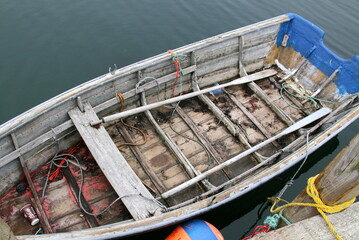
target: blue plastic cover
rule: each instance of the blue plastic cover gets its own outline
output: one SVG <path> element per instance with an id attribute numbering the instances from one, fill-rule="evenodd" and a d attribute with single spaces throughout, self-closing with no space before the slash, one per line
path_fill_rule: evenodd
<path id="1" fill-rule="evenodd" d="M 359 92 L 359 56 L 357 55 L 350 59 L 344 59 L 339 57 L 330 50 L 324 45 L 323 40 L 325 34 L 323 30 L 316 26 L 312 23 L 298 15 L 290 13 L 288 15 L 291 20 L 282 24 L 276 40 L 277 47 L 281 46 L 285 34 L 289 36 L 286 47 L 293 48 L 295 51 L 300 52 L 303 57 L 307 58 L 311 63 L 328 76 L 330 76 L 338 67 L 340 70 L 335 81 L 334 81 L 338 89 L 340 94 L 354 94 Z"/>

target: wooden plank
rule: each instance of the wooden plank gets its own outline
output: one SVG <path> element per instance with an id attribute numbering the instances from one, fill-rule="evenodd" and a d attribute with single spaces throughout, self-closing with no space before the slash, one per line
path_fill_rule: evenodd
<path id="1" fill-rule="evenodd" d="M 272 136 L 258 120 L 250 113 L 242 103 L 237 100 L 235 96 L 231 95 L 229 92 L 224 89 L 223 90 L 224 92 L 233 102 L 252 122 L 262 133 L 264 136 L 268 138 L 272 137 Z M 280 148 L 280 145 L 275 141 L 272 143 L 275 147 Z"/>
<path id="2" fill-rule="evenodd" d="M 337 74 L 340 70 L 339 68 L 337 69 L 326 79 L 321 83 L 320 84 L 318 88 L 318 89 L 310 96 L 314 98 L 315 97 L 325 88 L 329 85 L 329 83 L 333 81 L 333 80 L 337 75 Z M 308 101 L 309 101 L 309 98 L 307 99 L 302 102 L 303 104 Z"/>
<path id="3" fill-rule="evenodd" d="M 277 116 L 289 126 L 294 123 L 296 122 L 278 106 L 271 100 L 268 96 L 256 83 L 252 82 L 253 83 L 249 83 L 248 85 L 262 100 L 266 102 L 269 107 L 277 114 Z"/>
<path id="4" fill-rule="evenodd" d="M 352 139 L 348 146 L 343 149 L 321 173 L 320 173 L 315 182 L 316 187 L 318 190 L 320 197 L 324 204 L 331 206 L 337 205 L 350 200 L 359 195 L 359 173 L 358 169 L 359 165 L 359 134 L 357 134 L 355 138 Z M 319 214 L 316 208 L 310 207 L 293 206 L 293 207 L 284 209 L 285 216 L 292 222 L 297 222 L 306 218 Z M 313 199 L 307 195 L 306 190 L 303 190 L 292 202 L 297 202 L 314 203 Z"/>
<path id="5" fill-rule="evenodd" d="M 201 174 L 198 170 L 197 171 L 188 159 L 176 144 L 172 138 L 161 128 L 154 118 L 150 111 L 145 111 L 145 114 L 148 119 L 155 128 L 157 133 L 158 133 L 166 145 L 171 151 L 176 158 L 181 164 L 184 168 L 187 174 L 192 178 Z M 208 189 L 212 188 L 212 184 L 209 183 L 208 180 L 204 180 L 202 181 L 201 182 L 203 187 L 207 189 Z M 141 94 L 141 103 L 144 107 L 147 104 L 144 91 Z"/>
<path id="6" fill-rule="evenodd" d="M 69 128 L 73 126 L 73 125 L 70 119 L 62 124 L 54 128 L 53 130 L 49 131 L 26 144 L 22 146 L 1 158 L 0 161 L 0 167 L 2 167 L 22 155 L 37 147 L 50 139 L 56 137 L 55 131 L 58 135 L 59 134 L 63 132 Z"/>
<path id="7" fill-rule="evenodd" d="M 135 156 L 137 160 L 149 177 L 153 183 L 159 193 L 165 192 L 166 188 L 163 183 L 151 169 L 149 165 L 149 161 L 147 158 L 141 151 L 138 146 L 129 146 Z M 117 126 L 117 128 L 123 137 L 125 141 L 130 143 L 134 143 L 134 141 L 129 133 L 125 127 L 121 124 Z"/>
<path id="8" fill-rule="evenodd" d="M 188 181 L 179 185 L 172 189 L 162 194 L 162 197 L 166 198 L 171 196 L 176 193 L 192 185 L 214 173 L 224 168 L 229 166 L 234 163 L 258 150 L 272 142 L 307 125 L 329 114 L 331 110 L 327 108 L 323 108 L 305 118 L 304 118 L 287 128 L 285 130 L 269 139 L 266 140 L 258 144 L 251 148 L 244 151 L 230 159 L 208 170 L 200 175 L 195 177 Z"/>
<path id="9" fill-rule="evenodd" d="M 251 148 L 252 147 L 244 135 L 240 132 L 239 127 L 232 122 L 207 96 L 203 95 L 199 95 L 198 97 L 203 103 L 207 105 L 209 110 L 216 116 L 219 121 L 223 123 L 231 134 L 239 139 L 241 143 L 243 143 L 247 148 Z M 192 83 L 193 89 L 193 91 L 200 91 L 200 89 L 196 80 L 197 79 L 193 79 Z M 258 153 L 256 151 L 253 155 L 253 156 L 258 162 L 262 162 L 264 158 Z"/>
<path id="10" fill-rule="evenodd" d="M 335 238 L 329 228 L 326 224 L 322 216 L 316 216 L 310 218 L 291 225 L 286 227 L 281 228 L 273 231 L 259 234 L 250 239 L 253 240 L 276 240 L 280 239 L 293 240 L 303 239 L 310 240 L 318 239 L 325 240 L 335 239 Z M 359 232 L 359 203 L 354 203 L 351 207 L 341 212 L 333 214 L 328 215 L 330 221 L 333 225 L 335 229 L 343 239 L 351 240 L 357 239 Z"/>
<path id="11" fill-rule="evenodd" d="M 37 210 L 38 216 L 45 233 L 52 233 L 54 232 L 50 224 L 46 214 L 43 208 L 39 197 L 37 193 L 36 188 L 31 178 L 29 170 L 28 170 L 26 162 L 24 158 L 20 154 L 19 158 L 23 171 L 29 185 L 31 191 L 34 198 L 35 209 Z M 18 149 L 19 147 L 17 140 L 14 134 L 12 132 L 11 135 L 15 148 Z"/>
<path id="12" fill-rule="evenodd" d="M 12 231 L 9 225 L 0 218 L 0 239 L 9 240 L 16 240 L 18 239 Z"/>
<path id="13" fill-rule="evenodd" d="M 225 56 L 219 57 L 216 59 L 210 60 L 201 64 L 197 66 L 196 73 L 197 71 L 197 76 L 200 77 L 204 75 L 209 74 L 218 70 L 219 70 L 232 67 L 237 65 L 237 57 L 238 53 L 234 51 L 234 53 Z"/>
<path id="14" fill-rule="evenodd" d="M 143 219 L 150 216 L 160 214 L 160 207 L 153 197 L 136 175 L 119 151 L 104 127 L 102 126 L 95 128 L 88 124 L 89 121 L 97 121 L 98 117 L 89 103 L 84 103 L 85 111 L 83 114 L 77 107 L 68 113 L 94 158 L 120 198 L 127 208 L 135 220 Z"/>
<path id="15" fill-rule="evenodd" d="M 278 25 L 274 25 L 254 31 L 248 33 L 241 36 L 239 37 L 243 38 L 243 45 L 242 45 L 244 49 L 249 48 L 253 46 L 267 42 L 274 42 L 276 38 L 280 25 L 281 24 L 276 24 Z"/>
<path id="16" fill-rule="evenodd" d="M 249 63 L 255 61 L 259 59 L 266 58 L 272 48 L 273 44 L 276 44 L 273 42 L 265 42 L 255 46 L 249 48 L 243 49 L 242 55 L 244 64 L 245 63 Z"/>
<path id="17" fill-rule="evenodd" d="M 92 211 L 88 203 L 85 199 L 82 193 L 81 194 L 80 199 L 81 197 L 81 205 L 78 198 L 80 189 L 78 185 L 76 180 L 69 169 L 67 168 L 62 168 L 62 172 L 66 179 L 77 202 L 79 206 L 82 206 L 87 212 L 91 213 Z M 98 226 L 100 226 L 99 225 L 95 217 L 92 215 L 87 214 L 81 209 L 82 212 L 88 224 L 91 228 Z"/>
<path id="18" fill-rule="evenodd" d="M 190 117 L 185 113 L 182 108 L 178 106 L 176 110 L 179 115 L 183 120 L 189 127 L 195 135 L 206 148 L 210 153 L 217 164 L 220 164 L 222 162 L 224 162 L 224 160 L 212 145 L 210 142 L 200 130 Z M 223 168 L 223 173 L 225 174 L 228 179 L 230 179 L 229 175 Z"/>
<path id="19" fill-rule="evenodd" d="M 277 116 L 289 126 L 295 123 L 295 121 L 283 111 L 280 107 L 275 104 L 259 86 L 254 82 L 252 82 L 248 83 L 248 85 L 251 89 L 254 92 L 264 101 L 265 101 L 270 108 L 277 114 Z M 242 59 L 239 59 L 240 73 L 245 75 L 242 76 L 248 76 L 246 71 L 243 66 L 242 61 Z M 243 56 L 244 55 L 240 56 L 243 57 Z"/>
<path id="20" fill-rule="evenodd" d="M 158 86 L 157 85 L 156 81 L 150 81 L 152 82 L 145 83 L 141 86 L 138 87 L 137 92 L 135 88 L 124 93 L 123 92 L 124 99 L 128 99 L 136 95 L 137 94 L 150 89 L 151 89 Z M 95 111 L 98 112 L 103 111 L 103 110 L 111 107 L 119 103 L 118 97 L 114 97 L 105 102 L 94 107 Z M 157 79 L 158 84 L 160 85 L 168 82 L 176 78 L 175 73 L 167 75 Z M 191 67 L 184 68 L 183 71 L 183 75 L 189 74 L 190 73 L 194 71 L 196 67 L 194 66 L 189 66 Z"/>
<path id="21" fill-rule="evenodd" d="M 239 72 L 238 70 L 239 76 L 243 76 L 247 75 L 245 69 L 243 65 L 243 51 L 244 41 L 243 36 L 239 36 L 238 39 L 239 50 L 238 57 L 239 61 L 238 59 L 238 64 Z"/>

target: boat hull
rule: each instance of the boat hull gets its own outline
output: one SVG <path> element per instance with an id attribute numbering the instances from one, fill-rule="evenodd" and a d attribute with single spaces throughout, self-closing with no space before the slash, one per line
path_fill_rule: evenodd
<path id="1" fill-rule="evenodd" d="M 50 206 L 43 214 L 50 218 L 49 229 L 57 232 L 37 235 L 19 235 L 18 239 L 108 239 L 130 236 L 174 225 L 209 211 L 248 193 L 294 166 L 308 154 L 313 152 L 358 118 L 359 109 L 356 96 L 359 84 L 359 56 L 346 60 L 336 57 L 323 43 L 324 32 L 298 15 L 288 14 L 245 27 L 176 49 L 108 73 L 57 96 L 0 126 L 0 173 L 2 184 L 0 188 L 1 195 L 14 188 L 14 184 L 23 179 L 23 171 L 33 172 L 42 167 L 56 154 L 74 146 L 79 140 L 83 139 L 112 187 L 112 196 L 117 194 L 131 214 L 123 213 L 132 216 L 117 222 L 110 222 L 92 228 L 78 227 L 78 223 L 68 226 L 60 220 L 63 216 L 55 214 L 55 206 Z M 132 167 L 130 180 L 136 179 L 137 189 L 143 188 L 139 194 L 153 201 L 147 208 L 156 207 L 158 199 L 166 206 L 166 211 L 143 217 L 131 211 L 131 200 L 127 202 L 122 198 L 138 193 L 131 189 L 124 193 L 120 182 L 129 180 L 106 168 L 107 164 L 112 169 L 117 167 L 118 161 L 100 160 L 110 149 L 109 144 L 116 159 L 123 158 L 123 169 Z M 309 103 L 290 100 L 303 107 L 294 108 L 288 107 L 283 100 L 286 95 L 283 85 L 287 80 L 305 91 L 304 96 L 310 94 L 319 100 L 317 106 L 330 108 L 332 112 L 320 119 L 311 121 L 306 129 L 282 138 L 278 134 L 289 126 L 294 125 L 305 116 L 317 111 L 316 107 L 306 108 Z M 185 97 L 187 92 L 195 92 L 219 83 L 231 81 L 253 77 L 252 81 L 225 88 L 219 95 L 201 93 L 197 100 L 192 100 L 193 96 L 182 100 L 182 105 L 173 106 L 179 115 L 172 119 L 174 113 L 160 105 L 139 111 L 139 104 L 146 106 L 160 103 L 164 98 L 172 99 L 177 95 Z M 214 166 L 223 164 L 234 156 L 263 142 L 273 136 L 279 136 L 272 142 L 242 161 L 234 161 L 230 167 L 224 165 L 214 175 L 204 175 Z M 189 132 L 204 145 L 202 150 L 184 140 L 179 139 L 173 130 L 172 121 L 175 127 L 184 126 L 181 133 Z M 118 111 L 124 104 L 125 98 L 128 122 L 143 129 L 142 135 L 131 130 L 124 130 L 122 116 Z M 121 141 L 138 141 L 147 134 L 151 144 L 145 143 L 143 147 L 136 145 L 123 149 Z M 43 190 L 43 180 L 35 180 L 33 194 L 39 194 Z M 77 119 L 84 113 L 92 113 L 92 120 L 83 122 Z M 106 150 L 96 153 L 96 146 L 100 147 L 103 141 L 108 141 Z M 239 110 L 249 119 L 248 124 L 244 124 L 238 114 Z M 104 140 L 91 144 L 95 134 L 102 136 Z M 207 162 L 205 154 L 211 155 L 218 163 Z M 274 120 L 263 128 L 269 115 L 276 116 Z M 171 54 L 187 57 L 181 60 L 174 60 Z M 197 177 L 194 188 L 190 188 L 189 182 Z M 173 191 L 181 185 L 185 191 Z M 292 149 L 293 153 L 284 153 L 286 148 Z M 95 201 L 90 195 L 86 196 L 89 202 Z M 181 73 L 175 66 L 182 63 Z M 181 85 L 172 84 L 181 78 Z M 306 141 L 306 133 L 310 134 L 310 140 Z M 275 101 L 268 96 L 279 96 Z M 309 41 L 306 34 L 312 36 Z M 83 174 L 83 179 L 90 175 Z M 270 153 L 270 157 L 262 156 Z M 2 208 L 6 208 L 3 200 Z M 126 131 L 133 135 L 127 136 Z"/>

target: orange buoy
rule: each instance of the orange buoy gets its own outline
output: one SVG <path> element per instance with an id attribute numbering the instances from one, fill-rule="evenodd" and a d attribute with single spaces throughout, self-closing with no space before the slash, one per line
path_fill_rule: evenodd
<path id="1" fill-rule="evenodd" d="M 183 223 L 176 228 L 165 240 L 220 240 L 224 240 L 224 238 L 218 229 L 211 224 L 205 221 L 195 219 L 197 220 L 191 220 L 184 223 Z"/>

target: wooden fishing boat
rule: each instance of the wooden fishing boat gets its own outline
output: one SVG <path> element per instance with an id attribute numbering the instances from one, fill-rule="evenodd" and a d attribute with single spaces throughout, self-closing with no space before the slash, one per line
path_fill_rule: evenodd
<path id="1" fill-rule="evenodd" d="M 298 15 L 287 14 L 209 38 L 107 73 L 47 101 L 0 126 L 0 216 L 20 239 L 106 239 L 133 235 L 177 223 L 208 211 L 248 192 L 296 164 L 358 118 L 359 56 L 346 60 L 337 56 L 323 45 L 323 31 Z"/>

